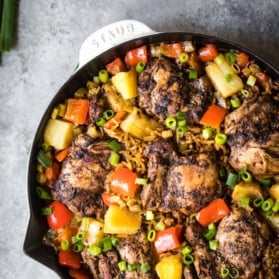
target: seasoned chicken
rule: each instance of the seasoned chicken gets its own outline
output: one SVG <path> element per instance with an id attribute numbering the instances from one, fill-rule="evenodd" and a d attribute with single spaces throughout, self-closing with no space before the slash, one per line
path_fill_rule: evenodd
<path id="1" fill-rule="evenodd" d="M 222 186 L 218 179 L 218 171 L 214 154 L 210 153 L 202 153 L 185 156 L 179 156 L 175 151 L 171 143 L 162 141 L 156 141 L 147 146 L 145 154 L 148 159 L 148 174 L 149 184 L 144 187 L 141 196 L 144 207 L 153 211 L 158 207 L 162 212 L 179 211 L 188 215 L 196 212 L 209 203 L 213 199 L 221 194 L 222 190 Z"/>
<path id="2" fill-rule="evenodd" d="M 53 199 L 61 201 L 67 205 L 71 211 L 78 215 L 102 215 L 105 208 L 100 196 L 104 189 L 104 182 L 108 173 L 112 168 L 108 161 L 111 151 L 108 147 L 109 140 L 95 140 L 84 134 L 81 134 L 75 139 L 67 157 L 63 162 L 59 178 L 52 189 L 52 193 Z"/>
<path id="3" fill-rule="evenodd" d="M 226 116 L 224 124 L 225 126 L 225 132 L 228 136 L 228 143 L 231 149 L 229 162 L 234 169 L 239 170 L 245 167 L 252 172 L 255 177 L 260 178 L 264 178 L 271 177 L 279 174 L 279 115 L 278 111 L 279 105 L 278 101 L 270 95 L 263 95 L 259 96 L 256 95 L 244 101 L 241 107 L 235 110 Z"/>
<path id="4" fill-rule="evenodd" d="M 259 270 L 265 249 L 267 245 L 266 239 L 264 238 L 268 236 L 268 231 L 259 220 L 252 210 L 251 208 L 237 207 L 233 206 L 230 214 L 222 219 L 218 227 L 216 238 L 219 244 L 218 253 L 219 251 L 220 256 L 226 264 L 228 266 L 237 268 L 240 274 L 238 278 L 249 279 L 255 278 Z M 263 236 L 263 232 L 265 232 L 265 237 Z"/>
<path id="5" fill-rule="evenodd" d="M 169 59 L 161 57 L 162 58 L 153 58 L 148 62 L 144 71 L 139 76 L 138 80 L 139 106 L 146 111 L 146 113 L 163 121 L 167 116 L 174 115 L 179 112 L 184 93 L 185 80 L 182 73 L 175 62 Z"/>

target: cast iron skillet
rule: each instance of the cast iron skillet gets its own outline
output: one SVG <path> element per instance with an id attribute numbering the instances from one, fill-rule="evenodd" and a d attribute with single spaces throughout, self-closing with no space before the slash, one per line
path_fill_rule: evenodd
<path id="1" fill-rule="evenodd" d="M 100 69 L 103 69 L 106 64 L 110 62 L 116 57 L 123 57 L 128 50 L 132 49 L 145 44 L 150 44 L 164 42 L 175 42 L 191 40 L 198 46 L 210 43 L 215 44 L 220 48 L 228 49 L 237 49 L 246 52 L 261 68 L 266 70 L 267 74 L 274 79 L 279 79 L 279 71 L 274 67 L 256 54 L 245 48 L 230 41 L 209 35 L 184 32 L 168 32 L 164 33 L 156 33 L 150 34 L 125 42 L 113 47 L 102 53 L 87 63 L 75 72 L 63 85 L 53 98 L 43 115 L 36 133 L 34 139 L 30 154 L 28 169 L 27 180 L 28 193 L 30 210 L 30 218 L 27 230 L 23 249 L 26 254 L 35 260 L 55 271 L 61 278 L 70 279 L 66 268 L 58 264 L 57 257 L 53 248 L 43 244 L 42 239 L 48 229 L 45 218 L 41 214 L 41 208 L 44 204 L 38 197 L 35 191 L 36 183 L 36 168 L 37 162 L 36 157 L 42 142 L 43 132 L 53 108 L 67 98 L 71 96 L 77 89 L 85 84 L 87 80 L 92 79 L 92 76 L 96 75 Z"/>

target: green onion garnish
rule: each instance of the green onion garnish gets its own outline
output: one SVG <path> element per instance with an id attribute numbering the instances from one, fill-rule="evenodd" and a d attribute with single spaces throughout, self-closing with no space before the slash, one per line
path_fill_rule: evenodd
<path id="1" fill-rule="evenodd" d="M 244 171 L 240 171 L 240 172 L 239 174 L 241 179 L 245 182 L 251 182 L 252 180 L 252 175 L 249 171 L 245 170 Z"/>
<path id="2" fill-rule="evenodd" d="M 198 75 L 196 70 L 190 70 L 189 73 L 189 79 L 195 80 L 195 78 L 196 80 Z"/>
<path id="3" fill-rule="evenodd" d="M 241 89 L 241 91 L 240 91 L 242 95 L 246 98 L 249 97 L 249 91 L 245 89 Z"/>
<path id="4" fill-rule="evenodd" d="M 39 197 L 44 200 L 51 200 L 52 198 L 50 193 L 47 189 L 40 186 L 38 186 L 37 188 L 36 186 L 36 191 Z"/>
<path id="5" fill-rule="evenodd" d="M 218 244 L 217 240 L 213 239 L 214 240 L 209 240 L 209 246 L 210 250 L 216 251 L 218 248 Z"/>
<path id="6" fill-rule="evenodd" d="M 151 268 L 150 264 L 146 262 L 147 263 L 143 263 L 140 267 L 140 270 L 142 273 L 146 273 L 150 271 L 151 269 Z"/>
<path id="7" fill-rule="evenodd" d="M 103 117 L 106 121 L 111 119 L 114 115 L 115 114 L 113 110 L 105 110 L 103 113 Z"/>
<path id="8" fill-rule="evenodd" d="M 160 221 L 156 223 L 154 228 L 155 228 L 156 231 L 161 231 L 165 229 L 166 227 L 165 223 L 162 221 Z"/>
<path id="9" fill-rule="evenodd" d="M 149 230 L 147 235 L 147 239 L 149 242 L 153 242 L 155 240 L 156 236 L 156 231 L 154 229 L 150 229 L 152 230 Z"/>
<path id="10" fill-rule="evenodd" d="M 79 242 L 77 243 L 75 243 L 72 248 L 73 251 L 77 253 L 81 252 L 82 251 L 84 247 L 83 243 Z"/>
<path id="11" fill-rule="evenodd" d="M 230 172 L 227 177 L 226 184 L 228 186 L 231 188 L 233 188 L 235 186 L 239 179 L 239 175 L 234 173 Z"/>
<path id="12" fill-rule="evenodd" d="M 93 245 L 91 246 L 89 246 L 87 250 L 91 255 L 96 256 L 98 255 L 102 252 L 100 247 Z"/>
<path id="13" fill-rule="evenodd" d="M 236 61 L 236 57 L 235 53 L 231 52 L 227 52 L 225 56 L 227 61 L 231 64 L 235 63 Z"/>
<path id="14" fill-rule="evenodd" d="M 230 272 L 229 274 L 230 278 L 234 278 L 232 279 L 237 278 L 239 277 L 239 272 L 237 268 L 232 268 L 231 267 Z"/>
<path id="15" fill-rule="evenodd" d="M 261 185 L 266 186 L 270 186 L 271 184 L 271 179 L 260 179 L 259 182 Z"/>
<path id="16" fill-rule="evenodd" d="M 48 168 L 52 165 L 52 159 L 49 157 L 48 156 L 44 151 L 40 150 L 37 156 L 37 159 L 38 161 L 43 167 Z"/>
<path id="17" fill-rule="evenodd" d="M 217 133 L 215 137 L 215 143 L 220 144 L 222 145 L 226 143 L 227 139 L 227 136 L 225 134 L 221 133 Z"/>
<path id="18" fill-rule="evenodd" d="M 190 254 L 187 254 L 183 255 L 183 256 L 182 260 L 185 265 L 189 265 L 193 263 L 194 259 L 194 257 Z"/>
<path id="19" fill-rule="evenodd" d="M 108 147 L 112 150 L 116 152 L 120 150 L 121 150 L 121 145 L 118 141 L 114 140 L 112 140 L 112 141 L 108 143 Z"/>
<path id="20" fill-rule="evenodd" d="M 244 206 L 248 206 L 250 202 L 250 198 L 248 197 L 243 197 L 241 201 L 241 204 Z"/>
<path id="21" fill-rule="evenodd" d="M 258 197 L 254 199 L 253 204 L 254 207 L 257 208 L 261 207 L 261 205 L 262 205 L 264 201 L 263 197 Z"/>
<path id="22" fill-rule="evenodd" d="M 128 264 L 127 266 L 127 270 L 130 271 L 138 270 L 140 268 L 140 264 L 136 262 L 137 263 Z"/>
<path id="23" fill-rule="evenodd" d="M 144 185 L 146 185 L 148 181 L 148 179 L 146 178 L 136 178 L 135 180 L 135 184 Z"/>
<path id="24" fill-rule="evenodd" d="M 279 211 L 279 200 L 276 200 L 273 207 L 272 206 L 272 210 L 275 214 L 276 213 Z"/>
<path id="25" fill-rule="evenodd" d="M 121 261 L 118 263 L 118 267 L 120 271 L 126 271 L 127 269 L 127 263 L 125 261 Z"/>
<path id="26" fill-rule="evenodd" d="M 137 73 L 141 73 L 144 69 L 145 67 L 145 63 L 144 62 L 141 62 L 137 63 L 136 67 L 136 71 Z"/>
<path id="27" fill-rule="evenodd" d="M 235 98 L 230 99 L 231 106 L 234 108 L 239 108 L 241 106 L 241 102 L 239 98 L 235 97 Z"/>
<path id="28" fill-rule="evenodd" d="M 188 245 L 184 247 L 183 247 L 181 251 L 182 254 L 184 255 L 188 255 L 192 253 L 192 248 Z"/>
<path id="29" fill-rule="evenodd" d="M 228 83 L 232 81 L 233 77 L 232 73 L 229 73 L 225 75 L 225 79 L 227 83 L 228 81 Z"/>
<path id="30" fill-rule="evenodd" d="M 179 62 L 184 63 L 186 63 L 188 61 L 189 57 L 187 53 L 185 52 L 183 52 L 179 55 L 178 60 L 179 58 Z"/>
<path id="31" fill-rule="evenodd" d="M 96 125 L 100 127 L 105 126 L 103 125 L 107 122 L 106 121 L 103 117 L 99 117 L 96 121 Z"/>
<path id="32" fill-rule="evenodd" d="M 264 201 L 261 205 L 261 209 L 264 211 L 270 211 L 268 210 L 272 209 L 273 205 L 274 205 L 274 201 L 270 198 L 268 198 L 268 199 Z"/>
<path id="33" fill-rule="evenodd" d="M 177 115 L 177 119 L 178 121 L 182 120 L 186 120 L 186 112 L 180 111 L 180 113 L 179 111 Z"/>
<path id="34" fill-rule="evenodd" d="M 44 207 L 46 208 L 42 208 L 41 211 L 42 215 L 51 215 L 52 213 L 52 207 Z"/>
<path id="35" fill-rule="evenodd" d="M 109 75 L 107 71 L 105 70 L 100 70 L 98 75 L 99 77 L 100 82 L 105 83 L 109 80 Z"/>
<path id="36" fill-rule="evenodd" d="M 176 128 L 176 134 L 179 134 L 177 135 L 182 136 L 187 132 L 188 128 L 186 125 L 184 126 L 180 126 Z"/>
<path id="37" fill-rule="evenodd" d="M 63 240 L 60 245 L 62 250 L 65 251 L 69 249 L 69 244 L 68 240 Z"/>
<path id="38" fill-rule="evenodd" d="M 175 117 L 170 116 L 165 119 L 165 123 L 167 127 L 168 128 L 173 129 L 177 128 L 176 127 L 177 122 Z"/>
<path id="39" fill-rule="evenodd" d="M 202 132 L 202 137 L 205 139 L 209 139 L 213 134 L 213 130 L 214 132 L 213 128 L 209 127 L 207 127 L 203 129 Z"/>
<path id="40" fill-rule="evenodd" d="M 111 242 L 114 247 L 116 247 L 119 243 L 120 242 L 119 239 L 113 236 L 111 238 Z"/>
<path id="41" fill-rule="evenodd" d="M 120 158 L 120 155 L 117 153 L 113 151 L 110 156 L 109 159 L 109 163 L 113 166 L 115 167 L 118 166 Z"/>
<path id="42" fill-rule="evenodd" d="M 246 84 L 250 86 L 254 86 L 256 82 L 256 77 L 252 75 L 249 75 L 248 80 L 247 78 Z"/>
<path id="43" fill-rule="evenodd" d="M 227 278 L 228 277 L 230 272 L 228 268 L 221 268 L 221 270 L 220 274 L 222 278 Z"/>

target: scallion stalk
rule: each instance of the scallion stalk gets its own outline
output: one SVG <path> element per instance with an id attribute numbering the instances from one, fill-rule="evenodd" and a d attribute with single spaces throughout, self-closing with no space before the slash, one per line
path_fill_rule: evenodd
<path id="1" fill-rule="evenodd" d="M 0 51 L 10 51 L 12 46 L 13 34 L 14 28 L 15 14 L 15 10 L 17 1 L 15 0 L 3 0 L 2 13 L 1 25 L 0 32 Z"/>

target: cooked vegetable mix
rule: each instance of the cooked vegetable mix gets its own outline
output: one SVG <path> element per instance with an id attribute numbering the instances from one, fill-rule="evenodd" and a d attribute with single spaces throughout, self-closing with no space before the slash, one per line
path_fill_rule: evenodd
<path id="1" fill-rule="evenodd" d="M 91 80 L 54 108 L 44 131 L 43 143 L 37 155 L 37 193 L 45 202 L 42 212 L 46 217 L 49 230 L 44 239 L 45 243 L 54 247 L 57 252 L 59 264 L 69 268 L 69 275 L 74 278 L 157 278 L 161 279 L 204 278 L 278 278 L 279 274 L 279 140 L 279 81 L 274 80 L 245 53 L 232 49 L 226 50 L 212 44 L 196 46 L 194 42 L 173 42 L 154 45 L 144 45 L 128 51 L 124 57 L 116 57 L 96 73 Z"/>

